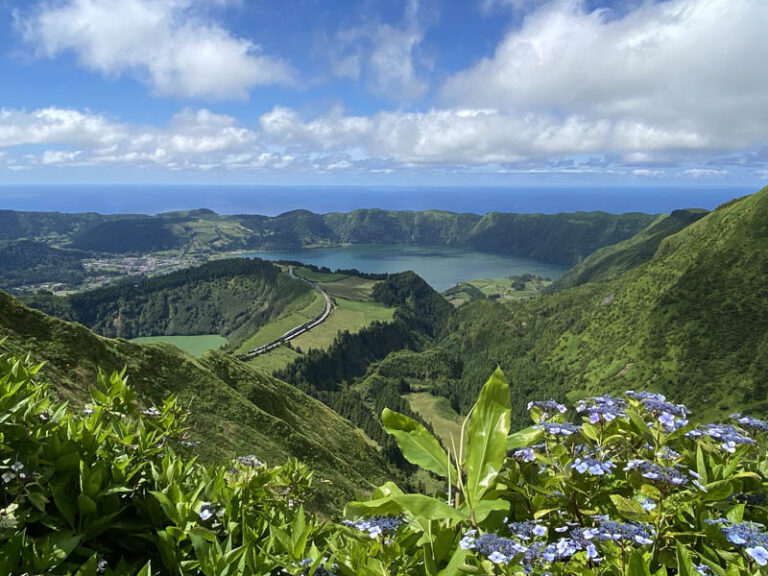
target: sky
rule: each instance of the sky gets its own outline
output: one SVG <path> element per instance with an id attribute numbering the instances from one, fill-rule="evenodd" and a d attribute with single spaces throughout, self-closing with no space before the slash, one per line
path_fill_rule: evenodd
<path id="1" fill-rule="evenodd" d="M 456 185 L 600 185 L 761 186 L 768 184 L 768 0 L 257 0 L 0 0 L 0 184 L 137 183 Z"/>

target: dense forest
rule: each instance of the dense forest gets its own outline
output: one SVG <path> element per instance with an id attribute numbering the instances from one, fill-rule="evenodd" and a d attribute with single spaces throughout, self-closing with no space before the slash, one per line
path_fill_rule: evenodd
<path id="1" fill-rule="evenodd" d="M 291 278 L 276 265 L 259 259 L 225 259 L 155 277 L 129 279 L 110 286 L 63 297 L 43 294 L 25 297 L 25 302 L 29 305 L 66 320 L 77 321 L 103 336 L 130 338 L 141 336 L 217 334 L 227 337 L 231 345 L 235 346 L 254 332 L 262 325 L 282 312 L 287 304 L 310 296 L 311 288 L 303 282 Z"/>

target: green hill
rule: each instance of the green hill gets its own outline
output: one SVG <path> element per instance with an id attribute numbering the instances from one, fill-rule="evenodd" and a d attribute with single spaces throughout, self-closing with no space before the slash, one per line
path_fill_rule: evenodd
<path id="1" fill-rule="evenodd" d="M 0 276 L 0 288 L 6 289 L 28 284 L 54 283 L 75 284 L 81 283 L 86 274 L 81 261 L 87 254 L 78 251 L 58 249 L 41 242 L 29 240 L 15 240 L 13 241 L 0 241 L 0 262 L 2 262 L 2 272 Z"/>
<path id="2" fill-rule="evenodd" d="M 256 332 L 261 325 L 276 317 L 290 304 L 298 300 L 312 298 L 312 290 L 306 283 L 292 278 L 273 263 L 256 259 L 228 259 L 212 261 L 204 265 L 150 278 L 129 279 L 115 285 L 62 297 L 43 295 L 31 296 L 24 299 L 29 305 L 66 320 L 77 321 L 103 336 L 129 338 L 149 336 L 215 334 L 226 337 L 233 346 Z"/>
<path id="3" fill-rule="evenodd" d="M 563 275 L 555 284 L 556 289 L 579 285 L 589 282 L 605 281 L 646 262 L 652 258 L 663 240 L 667 237 L 678 232 L 707 214 L 707 210 L 697 209 L 675 210 L 671 214 L 659 216 L 649 227 L 628 239 L 613 245 L 604 247 L 590 255 Z"/>
<path id="4" fill-rule="evenodd" d="M 647 227 L 657 218 L 652 215 L 633 213 L 616 215 L 599 212 L 563 214 L 459 214 L 442 211 L 393 211 L 367 209 L 344 213 L 315 214 L 305 210 L 296 210 L 273 217 L 254 215 L 223 216 L 206 209 L 161 214 L 154 216 L 44 213 L 0 211 L 0 240 L 31 239 L 101 254 L 135 254 L 169 250 L 202 253 L 255 249 L 280 249 L 360 243 L 459 246 L 532 258 L 559 264 L 574 264 L 598 249 L 626 239 Z"/>
<path id="5" fill-rule="evenodd" d="M 519 426 L 527 421 L 525 405 L 530 400 L 548 397 L 573 400 L 585 395 L 644 387 L 683 401 L 710 419 L 735 411 L 768 415 L 768 210 L 768 188 L 755 195 L 729 203 L 661 240 L 651 259 L 601 283 L 590 283 L 529 299 L 505 304 L 486 299 L 470 302 L 457 310 L 449 333 L 424 352 L 387 359 L 372 367 L 366 377 L 381 382 L 417 384 L 425 374 L 438 376 L 426 379 L 430 393 L 448 398 L 456 411 L 467 412 L 475 398 L 486 367 L 498 363 L 509 377 L 512 386 L 513 418 Z M 647 232 L 628 247 L 640 245 L 647 239 Z"/>
<path id="6" fill-rule="evenodd" d="M 127 365 L 129 381 L 141 395 L 156 402 L 173 392 L 191 411 L 191 437 L 200 443 L 198 451 L 205 461 L 216 462 L 234 456 L 252 454 L 270 463 L 281 463 L 292 455 L 311 465 L 325 482 L 319 483 L 318 504 L 337 504 L 344 498 L 377 485 L 391 476 L 387 464 L 362 433 L 330 409 L 291 386 L 258 372 L 227 355 L 212 352 L 199 359 L 194 359 L 173 347 L 161 345 L 143 346 L 120 340 L 113 340 L 97 336 L 81 325 L 65 322 L 28 308 L 11 296 L 0 292 L 0 338 L 7 338 L 2 348 L 16 354 L 31 353 L 35 359 L 46 361 L 45 377 L 56 384 L 56 392 L 76 405 L 86 399 L 87 387 L 93 383 L 98 368 L 108 371 L 119 370 Z"/>

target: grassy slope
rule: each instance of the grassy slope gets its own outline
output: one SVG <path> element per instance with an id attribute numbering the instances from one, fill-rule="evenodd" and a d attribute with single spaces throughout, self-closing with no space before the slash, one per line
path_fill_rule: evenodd
<path id="1" fill-rule="evenodd" d="M 748 198 L 726 205 L 663 240 L 652 259 L 604 283 L 590 283 L 527 300 L 505 304 L 482 298 L 459 308 L 452 331 L 429 352 L 384 359 L 367 378 L 422 378 L 431 392 L 451 398 L 454 407 L 466 411 L 493 367 L 498 363 L 510 379 L 516 426 L 528 422 L 524 405 L 531 399 L 576 397 L 608 391 L 618 393 L 630 388 L 650 388 L 689 405 L 707 419 L 737 410 L 766 415 L 768 409 L 768 188 Z"/>
<path id="2" fill-rule="evenodd" d="M 0 337 L 9 337 L 3 347 L 17 353 L 31 352 L 35 359 L 47 361 L 45 376 L 56 383 L 59 394 L 76 402 L 82 401 L 98 367 L 110 371 L 127 366 L 130 382 L 146 397 L 158 400 L 171 392 L 177 394 L 192 411 L 192 436 L 201 442 L 199 450 L 204 459 L 217 461 L 238 455 L 253 454 L 272 463 L 294 456 L 311 464 L 320 477 L 334 484 L 318 483 L 319 501 L 339 503 L 356 492 L 367 489 L 388 477 L 388 468 L 378 453 L 372 449 L 364 435 L 330 409 L 285 383 L 265 375 L 221 353 L 209 353 L 197 360 L 170 346 L 159 345 L 143 346 L 120 340 L 111 340 L 95 335 L 80 325 L 61 321 L 25 307 L 17 300 L 0 291 Z"/>
<path id="3" fill-rule="evenodd" d="M 663 240 L 667 237 L 678 232 L 707 214 L 707 210 L 695 209 L 677 210 L 668 215 L 662 215 L 647 228 L 631 238 L 613 245 L 605 247 L 597 251 L 572 268 L 557 281 L 555 287 L 559 289 L 584 284 L 588 282 L 605 281 L 646 262 L 652 258 Z"/>

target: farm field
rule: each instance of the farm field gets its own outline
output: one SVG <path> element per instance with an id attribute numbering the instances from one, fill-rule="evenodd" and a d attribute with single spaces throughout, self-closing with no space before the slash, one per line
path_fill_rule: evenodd
<path id="1" fill-rule="evenodd" d="M 223 336 L 212 334 L 214 335 L 171 336 L 163 336 L 141 337 L 132 339 L 131 341 L 140 344 L 165 343 L 171 344 L 177 347 L 195 357 L 200 357 L 208 350 L 218 350 L 227 344 L 227 340 Z"/>
<path id="2" fill-rule="evenodd" d="M 323 312 L 325 305 L 324 299 L 320 293 L 313 290 L 311 293 L 291 304 L 280 318 L 263 326 L 254 334 L 245 340 L 235 352 L 239 354 L 275 340 L 279 338 L 289 330 L 305 322 L 318 316 Z"/>

